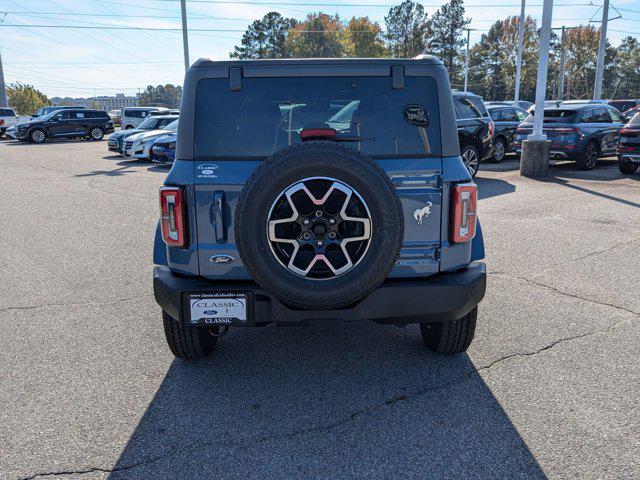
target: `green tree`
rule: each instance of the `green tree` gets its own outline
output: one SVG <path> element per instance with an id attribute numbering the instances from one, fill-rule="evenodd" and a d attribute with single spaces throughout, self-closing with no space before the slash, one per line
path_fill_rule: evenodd
<path id="1" fill-rule="evenodd" d="M 318 13 L 310 13 L 304 22 L 299 23 L 291 28 L 287 37 L 286 44 L 286 49 L 289 56 L 299 58 L 321 58 L 346 57 L 346 50 L 345 28 L 337 14 L 333 16 L 320 12 Z"/>
<path id="2" fill-rule="evenodd" d="M 347 24 L 344 37 L 346 43 L 345 50 L 348 57 L 380 57 L 386 55 L 386 50 L 382 38 L 382 31 L 380 25 L 376 22 L 370 21 L 368 17 L 354 17 Z"/>
<path id="3" fill-rule="evenodd" d="M 165 85 L 159 85 L 155 87 L 150 85 L 141 93 L 139 102 L 141 106 L 157 106 L 171 108 L 177 108 L 179 105 L 182 92 L 182 86 L 175 86 L 171 84 L 167 84 Z"/>
<path id="4" fill-rule="evenodd" d="M 487 33 L 482 35 L 480 41 L 473 46 L 470 51 L 469 71 L 470 89 L 471 90 L 487 99 L 505 99 L 505 88 L 501 81 L 503 67 L 502 44 L 503 29 L 504 25 L 502 21 L 497 21 L 492 25 Z"/>
<path id="5" fill-rule="evenodd" d="M 405 0 L 399 5 L 392 7 L 385 18 L 386 34 L 385 36 L 388 44 L 389 51 L 393 57 L 411 58 L 420 54 L 425 53 L 426 47 L 426 41 L 429 34 L 429 28 L 428 15 L 424 12 L 424 7 L 420 4 L 411 0 Z"/>
<path id="6" fill-rule="evenodd" d="M 460 49 L 467 42 L 463 35 L 465 29 L 470 22 L 470 19 L 465 18 L 465 12 L 463 0 L 450 0 L 450 2 L 441 6 L 432 16 L 430 22 L 430 35 L 429 48 L 434 53 L 442 60 L 449 71 L 449 75 L 453 78 L 460 77 L 458 69 L 460 65 Z"/>
<path id="7" fill-rule="evenodd" d="M 536 22 L 532 17 L 526 16 L 524 24 L 523 47 L 520 92 L 520 99 L 533 101 L 535 97 L 535 90 L 537 73 L 540 37 Z M 513 100 L 515 93 L 515 88 L 518 42 L 518 34 L 520 22 L 519 16 L 511 16 L 502 21 L 501 50 L 501 59 L 502 63 L 500 81 L 505 90 L 504 99 Z"/>
<path id="8" fill-rule="evenodd" d="M 603 95 L 607 98 L 617 99 L 620 98 L 638 98 L 640 95 L 640 42 L 634 37 L 628 36 L 623 39 L 616 51 L 611 65 L 605 72 L 604 91 Z"/>
<path id="9" fill-rule="evenodd" d="M 242 38 L 240 46 L 235 46 L 234 51 L 229 56 L 233 58 L 244 59 L 279 58 L 285 58 L 289 56 L 286 49 L 286 40 L 289 30 L 298 23 L 295 19 L 283 17 L 279 12 L 269 12 L 260 20 L 255 20 L 247 29 Z"/>
<path id="10" fill-rule="evenodd" d="M 18 82 L 13 84 L 9 84 L 6 90 L 9 106 L 15 109 L 18 115 L 30 115 L 35 113 L 37 109 L 51 104 L 47 96 L 30 85 L 24 84 Z"/>

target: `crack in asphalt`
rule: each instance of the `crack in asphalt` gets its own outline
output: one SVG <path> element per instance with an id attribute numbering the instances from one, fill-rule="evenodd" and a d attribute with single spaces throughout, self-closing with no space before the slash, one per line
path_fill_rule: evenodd
<path id="1" fill-rule="evenodd" d="M 450 388 L 465 382 L 506 361 L 516 358 L 531 357 L 552 349 L 557 346 L 575 340 L 612 331 L 615 327 L 627 319 L 621 319 L 602 329 L 598 329 L 558 339 L 533 351 L 508 354 L 489 363 L 472 369 L 449 382 L 433 387 L 418 390 L 411 394 L 398 394 L 386 399 L 381 403 L 369 407 L 365 407 L 353 412 L 347 416 L 327 424 L 295 430 L 280 434 L 260 436 L 252 439 L 247 439 L 241 442 L 224 443 L 218 442 L 202 442 L 170 448 L 160 455 L 131 464 L 119 466 L 116 464 L 113 468 L 91 467 L 82 469 L 50 472 L 36 473 L 26 477 L 21 477 L 17 480 L 33 480 L 39 477 L 47 477 L 65 475 L 79 475 L 97 472 L 110 473 L 122 472 L 155 463 L 180 452 L 204 448 L 216 445 L 234 448 L 243 448 L 260 443 L 284 439 L 290 439 L 304 435 L 330 431 L 352 422 L 363 416 L 372 415 L 384 408 L 391 408 L 400 403 L 416 399 L 426 394 Z M 617 309 L 640 317 L 640 313 L 617 305 L 586 298 L 560 290 L 555 287 L 522 277 L 499 272 L 490 272 L 494 275 L 499 275 L 520 280 L 533 285 L 551 290 L 561 295 L 604 306 Z M 131 299 L 120 299 L 124 301 Z"/>
<path id="2" fill-rule="evenodd" d="M 58 303 L 47 303 L 35 305 L 21 306 L 15 306 L 0 308 L 0 313 L 11 311 L 17 311 L 30 310 L 42 308 L 56 307 L 67 306 L 104 306 L 111 305 L 135 300 L 141 297 L 134 296 L 134 297 L 121 298 L 106 302 L 80 302 Z"/>

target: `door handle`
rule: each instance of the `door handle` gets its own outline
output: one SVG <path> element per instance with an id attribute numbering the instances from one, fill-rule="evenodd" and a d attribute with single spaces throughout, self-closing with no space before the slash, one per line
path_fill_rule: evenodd
<path id="1" fill-rule="evenodd" d="M 212 206 L 212 218 L 215 235 L 215 239 L 217 243 L 226 243 L 227 239 L 227 229 L 225 219 L 224 211 L 226 200 L 225 192 L 218 190 L 214 192 L 214 200 Z"/>

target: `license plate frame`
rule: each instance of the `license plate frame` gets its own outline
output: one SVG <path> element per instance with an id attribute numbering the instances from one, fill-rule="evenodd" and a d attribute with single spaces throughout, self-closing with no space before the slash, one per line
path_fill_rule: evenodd
<path id="1" fill-rule="evenodd" d="M 189 324 L 196 326 L 242 326 L 253 325 L 253 301 L 252 294 L 248 292 L 187 292 L 184 297 L 184 310 Z"/>

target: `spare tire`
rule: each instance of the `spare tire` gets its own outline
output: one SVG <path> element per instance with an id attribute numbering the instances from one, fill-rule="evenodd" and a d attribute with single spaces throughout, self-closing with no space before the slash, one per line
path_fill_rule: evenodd
<path id="1" fill-rule="evenodd" d="M 235 240 L 244 265 L 258 284 L 266 291 L 287 305 L 305 309 L 334 309 L 350 305 L 363 298 L 380 285 L 396 262 L 402 244 L 404 229 L 402 208 L 389 177 L 375 162 L 354 149 L 326 141 L 311 141 L 286 148 L 276 153 L 262 163 L 245 185 L 235 211 Z"/>

